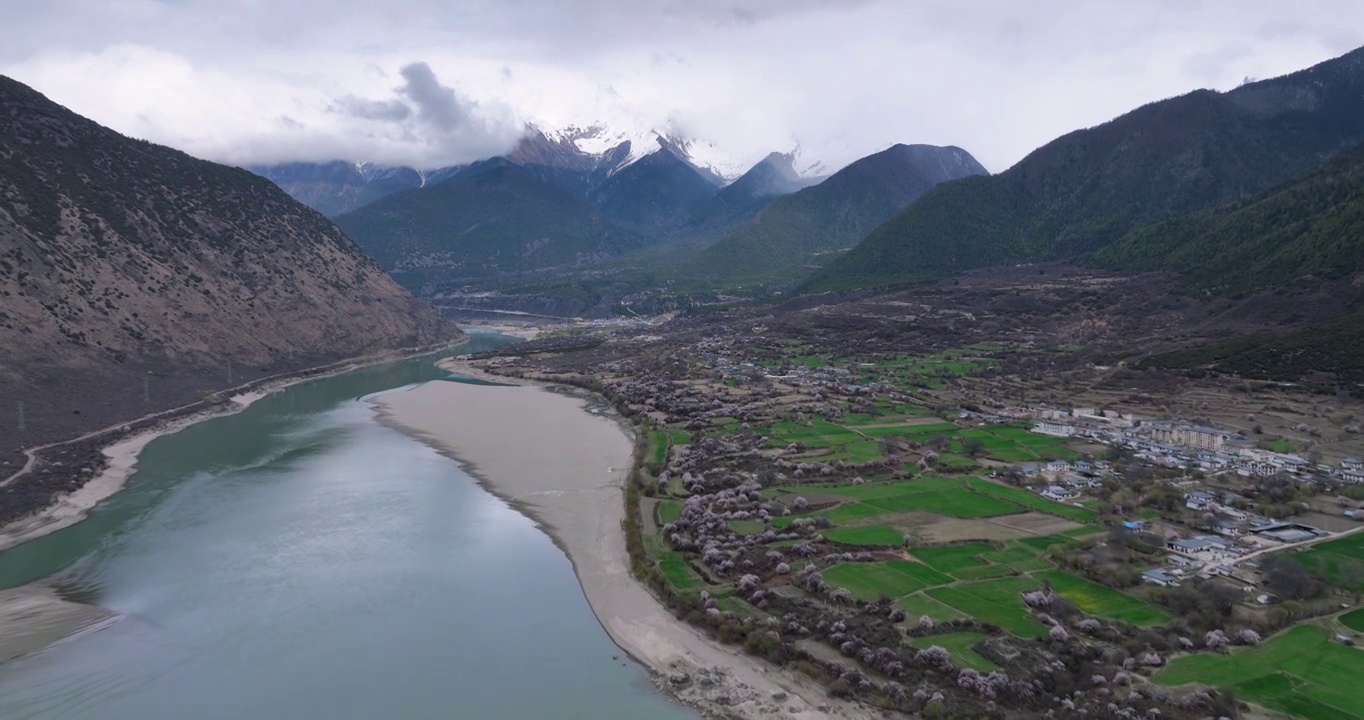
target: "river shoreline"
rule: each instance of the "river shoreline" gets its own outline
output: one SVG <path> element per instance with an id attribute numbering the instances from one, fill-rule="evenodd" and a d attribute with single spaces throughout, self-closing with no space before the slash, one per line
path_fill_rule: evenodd
<path id="1" fill-rule="evenodd" d="M 532 383 L 489 374 L 456 359 L 440 362 L 442 369 L 502 385 L 434 382 L 372 398 L 379 420 L 422 441 L 458 462 L 489 491 L 534 519 L 568 556 L 593 614 L 616 645 L 650 671 L 658 689 L 711 717 L 748 719 L 813 720 L 874 717 L 867 709 L 830 699 L 814 682 L 715 641 L 672 615 L 632 574 L 622 524 L 625 518 L 624 490 L 633 461 L 633 443 L 626 426 L 603 401 L 582 390 Z"/>
<path id="2" fill-rule="evenodd" d="M 333 376 L 365 367 L 456 348 L 468 343 L 470 338 L 466 335 L 462 340 L 441 346 L 396 350 L 303 369 L 223 391 L 232 395 L 221 403 L 209 406 L 200 403 L 150 414 L 70 440 L 25 450 L 31 459 L 28 465 L 0 483 L 1 487 L 20 480 L 34 465 L 34 457 L 42 451 L 106 435 L 111 439 L 100 448 L 103 466 L 75 491 L 59 495 L 44 509 L 0 526 L 0 552 L 78 523 L 99 503 L 120 491 L 136 469 L 137 460 L 143 448 L 157 438 L 177 432 L 197 423 L 242 411 L 259 400 L 301 383 Z M 139 425 L 147 425 L 130 430 L 121 429 Z"/>
<path id="3" fill-rule="evenodd" d="M 131 431 L 109 428 L 69 441 L 28 450 L 32 453 L 109 434 L 113 441 L 100 448 L 104 466 L 75 491 L 60 495 L 43 510 L 0 527 L 0 552 L 83 521 L 97 504 L 121 491 L 135 471 L 141 451 L 154 440 L 203 421 L 240 412 L 257 401 L 301 383 L 329 377 L 376 364 L 457 348 L 470 340 L 467 336 L 458 342 L 433 348 L 409 349 L 351 359 L 307 369 L 233 389 L 236 393 L 223 403 L 186 413 L 186 408 L 175 408 L 128 421 L 124 426 L 147 425 Z M 101 608 L 69 601 L 62 598 L 42 580 L 0 592 L 0 664 L 38 651 L 78 633 L 95 630 L 118 618 Z M 22 476 L 23 470 L 4 481 L 6 485 Z"/>

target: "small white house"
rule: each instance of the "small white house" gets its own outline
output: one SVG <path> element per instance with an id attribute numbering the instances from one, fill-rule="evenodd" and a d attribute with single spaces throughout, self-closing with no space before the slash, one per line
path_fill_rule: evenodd
<path id="1" fill-rule="evenodd" d="M 1171 587 L 1179 585 L 1179 580 L 1167 571 L 1159 568 L 1153 568 L 1143 572 L 1142 577 L 1144 581 L 1156 585 L 1163 587 Z"/>
<path id="2" fill-rule="evenodd" d="M 1210 493 L 1202 490 L 1185 494 L 1186 503 L 1186 507 L 1193 510 L 1201 510 L 1214 503 L 1216 498 Z"/>
<path id="3" fill-rule="evenodd" d="M 1066 487 L 1061 485 L 1050 485 L 1041 492 L 1042 496 L 1054 501 L 1063 501 L 1075 497 L 1073 491 Z"/>

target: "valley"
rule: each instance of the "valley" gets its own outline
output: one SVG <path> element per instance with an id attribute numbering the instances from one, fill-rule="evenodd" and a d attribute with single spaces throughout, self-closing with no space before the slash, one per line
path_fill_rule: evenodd
<path id="1" fill-rule="evenodd" d="M 260 121 L 273 140 L 208 160 L 112 130 L 12 78 L 0 76 L 0 592 L 2 662 L 0 716 L 147 717 L 198 704 L 227 710 L 236 695 L 260 717 L 375 715 L 523 717 L 927 718 L 1364 720 L 1364 455 L 1364 47 L 1276 76 L 1144 99 L 987 167 L 948 132 L 857 138 L 857 153 L 822 154 L 749 118 L 759 105 L 724 108 L 724 124 L 683 113 L 623 113 L 622 89 L 594 76 L 598 102 L 555 118 L 613 115 L 621 124 L 534 121 L 485 90 L 515 88 L 529 68 L 477 62 L 483 96 L 442 84 L 426 61 L 369 69 L 369 84 L 292 100 L 290 113 Z M 960 131 L 989 159 L 1015 118 L 977 101 Z M 800 120 L 856 126 L 881 127 L 859 107 L 829 107 Z M 568 85 L 510 93 L 524 102 L 573 95 Z M 694 61 L 656 52 L 648 73 Z M 705 133 L 744 139 L 730 155 Z M 739 12 L 733 32 L 767 22 Z"/>

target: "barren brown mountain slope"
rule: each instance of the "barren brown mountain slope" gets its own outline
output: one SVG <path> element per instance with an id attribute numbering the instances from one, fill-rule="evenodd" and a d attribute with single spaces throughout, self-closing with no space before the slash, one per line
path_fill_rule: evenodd
<path id="1" fill-rule="evenodd" d="M 435 310 L 413 299 L 324 217 L 293 200 L 269 181 L 242 170 L 195 159 L 177 151 L 124 137 L 74 114 L 18 82 L 0 76 L 0 464 L 0 480 L 23 465 L 20 448 L 50 442 L 203 398 L 206 394 L 255 379 L 385 350 L 456 338 L 458 330 L 442 322 Z M 35 499 L 12 485 L 0 497 L 0 511 Z"/>

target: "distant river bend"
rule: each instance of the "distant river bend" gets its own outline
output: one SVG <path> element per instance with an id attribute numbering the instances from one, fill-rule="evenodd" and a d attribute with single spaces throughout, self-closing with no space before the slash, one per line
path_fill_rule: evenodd
<path id="1" fill-rule="evenodd" d="M 198 424 L 149 444 L 127 489 L 100 505 L 87 521 L 0 554 L 0 588 L 51 576 L 66 596 L 122 614 L 114 624 L 0 667 L 0 718 L 7 720 L 303 719 L 394 718 L 680 720 L 696 716 L 655 694 L 643 669 L 626 660 L 601 630 L 586 603 L 566 557 L 525 517 L 479 488 L 454 462 L 377 421 L 364 396 L 447 376 L 429 355 L 306 383 L 261 400 L 241 413 Z M 480 333 L 461 352 L 477 352 L 515 339 Z"/>

